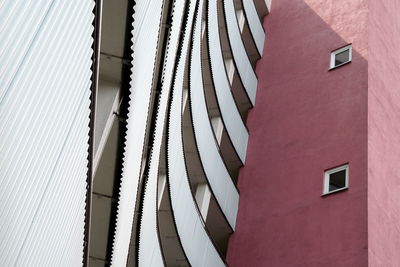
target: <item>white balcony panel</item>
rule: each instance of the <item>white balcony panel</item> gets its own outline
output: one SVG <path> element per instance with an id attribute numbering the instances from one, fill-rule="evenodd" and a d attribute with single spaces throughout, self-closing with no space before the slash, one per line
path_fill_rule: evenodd
<path id="1" fill-rule="evenodd" d="M 226 73 L 223 55 L 221 49 L 221 42 L 219 33 L 219 29 L 216 25 L 217 21 L 217 17 L 213 16 L 210 14 L 207 28 L 209 36 L 208 40 L 208 44 L 210 56 L 212 78 L 214 83 L 217 99 L 226 131 L 240 159 L 244 164 L 246 155 L 248 139 L 248 132 L 241 117 L 232 94 L 229 80 Z M 209 5 L 216 5 L 215 1 L 211 0 Z"/>
<path id="2" fill-rule="evenodd" d="M 83 245 L 84 231 L 89 128 L 92 51 L 93 13 L 94 1 L 90 0 L 50 1 L 42 0 L 33 1 L 7 0 L 1 2 L 0 15 L 0 29 L 1 33 L 0 50 L 0 121 L 0 230 L 0 261 L 2 266 L 81 266 L 83 258 Z"/>
<path id="3" fill-rule="evenodd" d="M 220 153 L 218 145 L 215 139 L 208 113 L 204 92 L 201 61 L 201 42 L 200 44 L 201 35 L 200 26 L 195 28 L 192 47 L 190 81 L 190 88 L 189 86 L 192 114 L 194 127 L 195 137 L 200 156 L 201 161 L 208 181 L 216 199 L 230 226 L 234 229 L 238 207 L 239 195 L 237 190 L 232 180 Z M 230 112 L 236 111 L 234 103 Z M 218 27 L 210 25 L 209 29 Z M 239 116 L 238 125 L 242 122 Z M 202 11 L 198 13 L 202 16 Z M 201 25 L 199 21 L 196 25 Z M 215 91 L 219 91 L 218 86 Z M 226 75 L 224 75 L 225 80 L 226 82 Z"/>
<path id="4" fill-rule="evenodd" d="M 208 266 L 225 266 L 224 262 L 217 252 L 206 231 L 200 214 L 191 191 L 185 163 L 182 138 L 182 103 L 183 85 L 186 56 L 188 52 L 189 41 L 191 37 L 190 30 L 192 27 L 194 11 L 196 0 L 192 0 L 190 4 L 188 20 L 186 24 L 186 34 L 184 39 L 182 55 L 180 59 L 174 84 L 168 129 L 167 154 L 168 173 L 167 175 L 170 188 L 172 209 L 178 233 L 184 250 L 190 264 L 195 267 Z M 196 34 L 200 34 L 201 17 L 199 12 L 197 17 Z M 204 2 L 200 1 L 200 10 Z"/>
<path id="5" fill-rule="evenodd" d="M 156 148 L 152 151 L 149 174 L 144 193 L 144 197 L 142 211 L 142 216 L 139 229 L 140 233 L 139 240 L 139 266 L 148 267 L 159 267 L 164 266 L 160 243 L 158 236 L 157 217 L 157 179 L 160 148 Z M 162 125 L 161 127 L 161 131 L 156 132 L 155 138 L 159 140 L 159 147 L 161 147 L 162 133 Z M 158 126 L 160 126 L 160 122 L 158 122 Z"/>
<path id="6" fill-rule="evenodd" d="M 256 92 L 257 86 L 257 78 L 253 69 L 242 40 L 241 34 L 236 17 L 236 14 L 234 5 L 233 0 L 224 0 L 223 3 L 225 12 L 226 23 L 229 40 L 233 56 L 237 70 L 246 92 L 253 106 L 255 103 Z M 216 25 L 217 19 L 217 0 L 210 0 L 209 17 L 211 25 Z"/>
<path id="7" fill-rule="evenodd" d="M 151 0 L 147 1 L 137 1 L 135 7 L 132 37 L 133 46 L 132 47 L 133 53 L 132 72 L 130 86 L 130 97 L 127 124 L 127 129 L 125 145 L 125 150 L 120 190 L 116 228 L 114 235 L 112 258 L 112 266 L 125 266 L 127 262 L 128 253 L 134 214 L 137 194 L 137 189 L 140 176 L 141 164 L 149 106 L 152 87 L 153 73 L 158 43 L 158 38 L 163 2 L 162 0 Z"/>
<path id="8" fill-rule="evenodd" d="M 265 33 L 262 25 L 259 19 L 257 11 L 253 0 L 243 0 L 242 2 L 247 21 L 254 41 L 256 45 L 259 55 L 263 55 L 263 50 L 265 37 Z"/>
<path id="9" fill-rule="evenodd" d="M 174 6 L 172 13 L 173 17 L 167 50 L 165 63 L 163 67 L 163 82 L 160 97 L 156 111 L 157 115 L 154 133 L 154 139 L 150 156 L 148 180 L 144 192 L 144 198 L 142 211 L 143 213 L 140 224 L 139 249 L 139 266 L 150 267 L 159 267 L 164 265 L 160 245 L 158 234 L 157 217 L 157 211 L 158 207 L 157 202 L 158 174 L 160 159 L 160 153 L 163 139 L 164 127 L 166 120 L 167 111 L 173 72 L 175 68 L 175 61 L 181 29 L 181 24 L 185 3 L 185 1 L 178 1 Z"/>

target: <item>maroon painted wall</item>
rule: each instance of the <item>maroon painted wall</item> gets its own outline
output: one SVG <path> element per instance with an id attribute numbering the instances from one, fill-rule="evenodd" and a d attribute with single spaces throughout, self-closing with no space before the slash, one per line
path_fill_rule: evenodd
<path id="1" fill-rule="evenodd" d="M 369 63 L 368 122 L 368 193 L 369 267 L 400 267 L 400 173 L 399 169 L 400 163 L 400 40 L 400 18 L 399 14 L 400 6 L 400 1 L 396 0 L 377 1 L 370 0 L 369 31 Z"/>
<path id="2" fill-rule="evenodd" d="M 259 62 L 257 68 L 259 83 L 256 107 L 249 113 L 248 122 L 250 137 L 246 165 L 240 172 L 239 188 L 241 193 L 236 232 L 231 236 L 228 252 L 228 266 L 254 266 L 289 267 L 302 266 L 363 267 L 368 265 L 367 208 L 367 109 L 368 94 L 367 33 L 368 15 L 367 0 L 273 0 L 271 13 L 264 22 L 267 34 L 263 58 Z M 350 189 L 321 198 L 324 170 L 349 162 L 350 166 Z M 330 51 L 353 42 L 353 62 L 329 72 Z"/>

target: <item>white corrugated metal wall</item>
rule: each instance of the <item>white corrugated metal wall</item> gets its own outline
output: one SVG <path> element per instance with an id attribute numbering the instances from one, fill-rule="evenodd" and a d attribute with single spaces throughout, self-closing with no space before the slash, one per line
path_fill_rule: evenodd
<path id="1" fill-rule="evenodd" d="M 92 51 L 93 14 L 94 0 L 0 0 L 0 212 L 0 261 L 2 266 L 78 266 L 82 265 L 88 152 Z"/>

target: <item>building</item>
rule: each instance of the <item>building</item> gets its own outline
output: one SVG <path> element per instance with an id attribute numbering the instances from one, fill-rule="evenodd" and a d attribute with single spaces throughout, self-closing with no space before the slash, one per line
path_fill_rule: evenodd
<path id="1" fill-rule="evenodd" d="M 400 4 L 395 1 L 341 0 L 211 0 L 83 0 L 39 0 L 35 1 L 5 0 L 0 5 L 0 199 L 0 261 L 4 266 L 305 266 L 400 266 L 400 233 L 399 228 L 400 178 L 395 164 L 400 155 L 397 138 L 400 95 L 397 91 L 399 58 L 397 51 L 399 19 L 396 12 Z"/>
<path id="2" fill-rule="evenodd" d="M 164 263 L 168 266 L 224 266 L 228 240 L 235 227 L 239 196 L 236 186 L 238 171 L 245 161 L 248 133 L 244 123 L 249 108 L 254 105 L 257 82 L 254 65 L 262 53 L 265 35 L 260 21 L 269 10 L 265 1 L 251 2 L 231 1 L 157 1 L 127 2 L 119 7 L 104 0 L 102 9 L 101 38 L 101 52 L 98 99 L 108 90 L 105 84 L 114 83 L 115 92 L 125 95 L 120 102 L 123 108 L 116 112 L 108 110 L 103 114 L 111 120 L 109 137 L 105 139 L 102 155 L 98 157 L 93 183 L 93 204 L 89 251 L 89 261 L 94 266 L 108 264 L 115 266 L 133 265 L 148 266 L 160 266 Z M 121 69 L 121 60 L 131 65 L 122 81 L 110 78 L 109 70 Z M 121 44 L 119 51 L 111 50 L 116 44 L 115 40 L 126 41 L 127 53 Z M 118 37 L 115 28 L 125 27 L 130 35 L 122 31 Z M 133 22 L 126 22 L 126 17 L 133 17 Z M 114 101 L 115 108 L 119 105 L 119 101 Z M 128 14 L 125 18 L 117 14 Z"/>
<path id="3" fill-rule="evenodd" d="M 247 123 L 250 134 L 246 165 L 241 171 L 239 183 L 241 193 L 236 231 L 229 243 L 228 264 L 235 266 L 399 266 L 400 230 L 399 204 L 400 176 L 396 170 L 399 148 L 396 136 L 399 132 L 398 121 L 400 95 L 398 89 L 399 54 L 394 52 L 399 40 L 398 32 L 399 18 L 395 13 L 400 4 L 395 1 L 329 1 L 307 0 L 303 1 L 281 0 L 273 2 L 271 13 L 266 19 L 264 25 L 268 33 L 264 54 L 257 67 L 259 86 L 257 94 L 257 105 L 249 113 Z M 325 175 L 337 166 L 347 166 L 348 181 L 337 183 L 332 175 L 332 188 L 323 188 Z M 350 56 L 339 49 L 351 45 L 351 64 L 340 65 L 343 55 Z M 324 194 L 325 190 L 333 190 L 334 183 L 344 190 L 331 194 Z M 336 52 L 340 52 L 334 58 L 339 62 L 331 61 Z"/>

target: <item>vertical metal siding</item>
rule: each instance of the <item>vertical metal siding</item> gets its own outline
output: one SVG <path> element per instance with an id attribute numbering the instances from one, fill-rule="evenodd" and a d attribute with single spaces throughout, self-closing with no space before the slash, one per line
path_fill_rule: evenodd
<path id="1" fill-rule="evenodd" d="M 5 266 L 78 266 L 82 264 L 88 143 L 89 107 L 92 46 L 93 0 L 37 0 L 33 1 L 13 0 L 4 0 L 0 5 L 0 87 L 0 257 L 0 262 Z"/>

